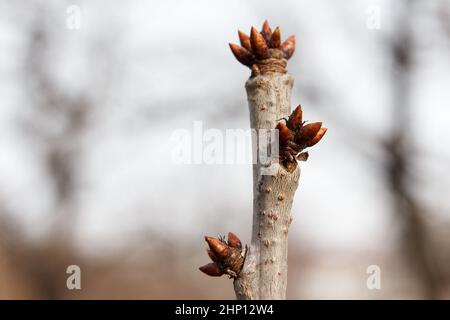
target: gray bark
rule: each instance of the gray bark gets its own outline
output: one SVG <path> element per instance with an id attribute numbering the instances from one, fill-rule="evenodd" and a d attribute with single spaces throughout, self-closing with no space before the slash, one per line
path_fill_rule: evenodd
<path id="1" fill-rule="evenodd" d="M 243 268 L 239 276 L 234 282 L 234 288 L 238 299 L 285 299 L 287 283 L 288 233 L 289 226 L 292 220 L 291 209 L 293 198 L 298 185 L 300 174 L 299 167 L 290 174 L 280 165 L 274 175 L 261 175 L 262 166 L 259 162 L 253 165 L 253 218 L 252 239 Z M 288 74 L 269 72 L 250 78 L 246 83 L 246 87 L 250 112 L 250 121 L 252 129 L 274 129 L 280 118 L 289 117 L 291 106 L 291 92 L 293 84 L 293 77 Z"/>

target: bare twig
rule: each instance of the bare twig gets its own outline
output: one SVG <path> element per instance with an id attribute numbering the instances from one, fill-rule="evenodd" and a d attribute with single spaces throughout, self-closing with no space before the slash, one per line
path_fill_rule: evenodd
<path id="1" fill-rule="evenodd" d="M 289 36 L 286 41 L 281 42 L 279 27 L 272 32 L 266 20 L 260 33 L 252 27 L 250 37 L 239 31 L 240 45 L 230 44 L 231 49 L 237 60 L 252 69 L 252 75 L 246 83 L 251 129 L 264 130 L 279 129 L 279 157 L 274 162 L 280 163 L 270 175 L 263 174 L 268 164 L 263 165 L 258 161 L 253 167 L 253 190 L 254 194 L 252 239 L 251 244 L 246 253 L 244 265 L 234 281 L 234 287 L 237 299 L 286 299 L 287 281 L 288 228 L 292 220 L 291 209 L 294 195 L 297 188 L 300 175 L 297 160 L 307 160 L 307 153 L 300 152 L 305 148 L 312 146 L 322 138 L 326 131 L 320 122 L 305 125 L 302 121 L 302 110 L 299 105 L 290 116 L 291 94 L 294 78 L 286 72 L 287 60 L 293 55 L 295 48 L 295 36 Z M 207 271 L 213 276 L 224 272 L 209 266 Z M 266 146 L 259 141 L 257 153 Z"/>

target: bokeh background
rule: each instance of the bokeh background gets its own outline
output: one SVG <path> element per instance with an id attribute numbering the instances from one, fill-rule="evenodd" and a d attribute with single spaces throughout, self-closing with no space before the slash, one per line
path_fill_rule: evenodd
<path id="1" fill-rule="evenodd" d="M 301 164 L 302 176 L 293 207 L 294 220 L 290 232 L 288 297 L 292 299 L 331 298 L 450 298 L 450 30 L 450 1 L 329 1 L 114 1 L 0 1 L 0 298 L 67 299 L 91 298 L 110 299 L 204 299 L 235 298 L 230 279 L 208 277 L 196 269 L 208 261 L 203 235 L 216 235 L 234 231 L 247 244 L 250 240 L 252 206 L 251 165 L 176 165 L 171 161 L 172 133 L 179 128 L 192 130 L 194 121 L 202 121 L 204 128 L 249 129 L 249 119 L 244 85 L 250 71 L 235 61 L 228 47 L 228 42 L 238 42 L 236 29 L 247 31 L 268 19 L 272 27 L 279 25 L 284 37 L 295 33 L 298 45 L 287 69 L 295 77 L 292 104 L 302 103 L 307 120 L 322 120 L 330 130 L 323 141 L 311 152 L 309 161 Z M 78 264 L 82 272 L 82 289 L 70 291 L 66 286 L 66 266 Z M 366 284 L 370 264 L 381 268 L 381 290 L 369 290 Z M 74 5 L 81 10 L 81 29 L 67 27 Z"/>

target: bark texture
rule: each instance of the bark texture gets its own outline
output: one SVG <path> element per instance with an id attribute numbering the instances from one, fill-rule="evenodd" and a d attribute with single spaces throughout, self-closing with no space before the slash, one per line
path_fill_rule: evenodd
<path id="1" fill-rule="evenodd" d="M 233 281 L 237 299 L 285 299 L 287 284 L 288 230 L 292 219 L 291 210 L 293 198 L 298 185 L 300 173 L 299 166 L 290 174 L 280 165 L 273 175 L 263 175 L 261 165 L 259 162 L 253 166 L 253 216 L 252 239 L 251 244 L 247 252 L 244 266 L 239 277 Z M 291 92 L 293 84 L 293 77 L 288 74 L 277 72 L 268 72 L 251 77 L 246 83 L 246 88 L 250 113 L 250 121 L 252 129 L 274 129 L 281 118 L 290 116 Z"/>

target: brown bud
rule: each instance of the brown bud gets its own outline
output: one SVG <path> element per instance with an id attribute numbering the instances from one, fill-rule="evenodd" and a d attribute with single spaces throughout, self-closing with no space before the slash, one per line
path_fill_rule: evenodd
<path id="1" fill-rule="evenodd" d="M 229 253 L 229 248 L 227 244 L 215 238 L 206 236 L 205 235 L 205 239 L 209 246 L 211 250 L 219 259 L 223 259 L 227 257 Z"/>
<path id="2" fill-rule="evenodd" d="M 257 28 L 252 27 L 251 29 L 251 33 L 250 38 L 252 50 L 258 59 L 263 59 L 268 57 L 268 47 L 266 42 L 263 36 L 255 29 Z"/>
<path id="3" fill-rule="evenodd" d="M 272 35 L 272 32 L 267 20 L 265 20 L 262 27 L 261 33 L 264 38 L 267 44 L 270 40 Z"/>
<path id="4" fill-rule="evenodd" d="M 213 262 L 217 262 L 218 260 L 217 256 L 209 249 L 207 249 L 207 253 L 210 258 Z"/>
<path id="5" fill-rule="evenodd" d="M 302 126 L 302 110 L 301 105 L 298 105 L 295 110 L 294 110 L 290 116 L 288 122 L 287 120 L 287 125 L 291 130 L 296 131 Z"/>
<path id="6" fill-rule="evenodd" d="M 281 48 L 286 59 L 290 59 L 293 54 L 295 50 L 295 36 L 293 35 L 289 37 L 281 44 Z"/>
<path id="7" fill-rule="evenodd" d="M 218 277 L 224 274 L 223 273 L 220 269 L 216 263 L 210 263 L 203 266 L 199 267 L 199 270 L 206 274 L 210 276 L 217 277 Z"/>
<path id="8" fill-rule="evenodd" d="M 308 152 L 303 152 L 299 153 L 296 157 L 296 159 L 299 161 L 308 161 L 306 160 L 310 157 L 309 156 Z"/>
<path id="9" fill-rule="evenodd" d="M 320 129 L 314 138 L 307 142 L 307 147 L 310 147 L 316 144 L 320 141 L 327 131 L 327 128 L 320 128 Z"/>
<path id="10" fill-rule="evenodd" d="M 228 245 L 235 248 L 242 249 L 242 244 L 240 240 L 234 233 L 230 232 L 228 234 Z"/>
<path id="11" fill-rule="evenodd" d="M 281 28 L 277 27 L 272 34 L 269 42 L 269 46 L 272 48 L 279 48 L 281 45 L 281 38 L 280 29 Z"/>
<path id="12" fill-rule="evenodd" d="M 276 127 L 279 131 L 279 137 L 280 145 L 287 145 L 288 141 L 292 140 L 293 138 L 293 134 L 291 130 L 282 122 L 279 122 Z"/>
<path id="13" fill-rule="evenodd" d="M 239 30 L 238 31 L 238 35 L 240 40 L 241 46 L 249 51 L 253 50 L 251 48 L 250 37 L 243 32 Z"/>
<path id="14" fill-rule="evenodd" d="M 318 133 L 322 125 L 322 122 L 314 122 L 316 123 L 311 123 L 306 125 L 301 128 L 300 135 L 300 140 L 303 142 L 308 142 L 314 138 Z"/>
<path id="15" fill-rule="evenodd" d="M 253 59 L 252 55 L 248 50 L 243 47 L 239 46 L 240 45 L 230 43 L 229 45 L 232 52 L 236 59 L 242 64 L 250 67 L 253 63 Z"/>

